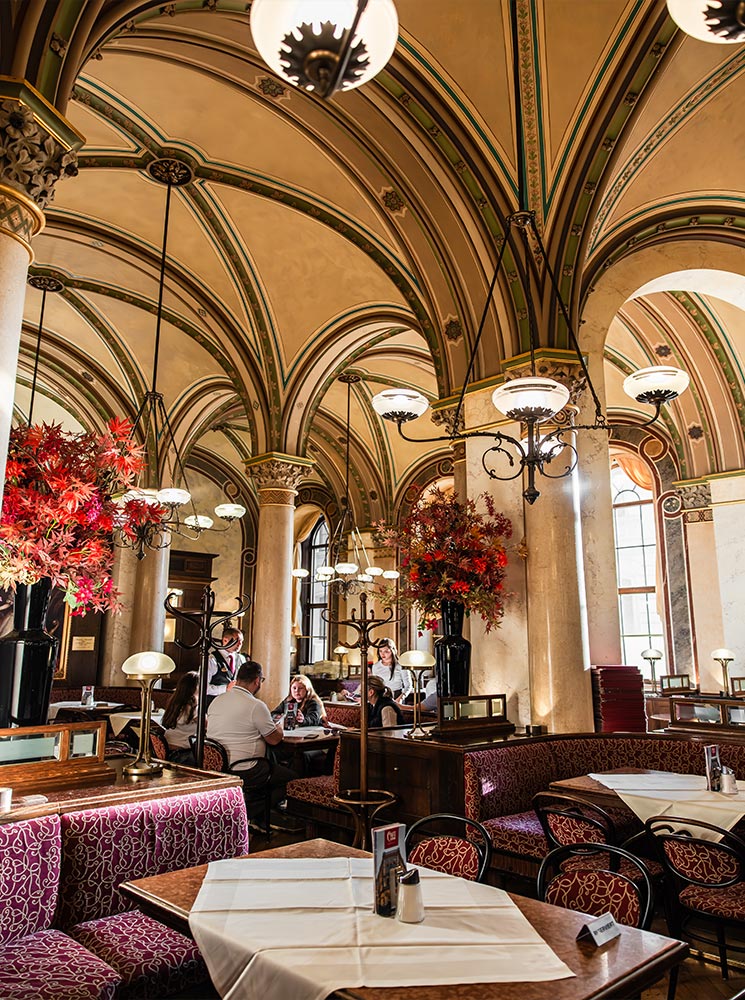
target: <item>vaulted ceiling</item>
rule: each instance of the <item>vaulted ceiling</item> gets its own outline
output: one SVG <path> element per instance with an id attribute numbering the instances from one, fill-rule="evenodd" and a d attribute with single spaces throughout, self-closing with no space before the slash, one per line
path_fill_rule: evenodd
<path id="1" fill-rule="evenodd" d="M 47 299 L 39 379 L 45 415 L 92 427 L 114 414 L 133 415 L 151 378 L 165 191 L 145 170 L 153 159 L 169 155 L 189 163 L 195 180 L 173 193 L 158 381 L 183 451 L 203 474 L 216 467 L 243 482 L 243 460 L 270 451 L 311 457 L 316 479 L 338 497 L 343 486 L 346 389 L 336 378 L 350 369 L 360 375 L 352 402 L 352 493 L 359 524 L 389 515 L 417 470 L 448 454 L 447 447 L 407 445 L 382 425 L 370 407 L 372 395 L 390 385 L 416 386 L 433 401 L 455 397 L 463 380 L 507 217 L 517 206 L 518 184 L 510 11 L 507 0 L 396 0 L 401 26 L 396 55 L 373 83 L 326 103 L 281 83 L 253 48 L 246 3 L 235 0 L 110 0 L 22 2 L 0 11 L 0 71 L 28 77 L 85 137 L 78 176 L 58 184 L 31 272 L 57 275 L 65 290 Z M 622 377 L 632 368 L 668 360 L 691 372 L 693 390 L 670 407 L 665 425 L 683 479 L 744 466 L 743 296 L 730 281 L 743 247 L 744 47 L 707 45 L 677 33 L 660 0 L 516 0 L 525 172 L 523 181 L 575 322 L 591 309 L 596 289 L 650 250 L 662 259 L 655 286 L 627 278 L 603 348 L 610 416 L 640 422 L 644 414 L 621 391 Z M 498 376 L 502 361 L 526 349 L 527 320 L 515 263 L 508 255 L 487 320 L 474 380 Z M 41 293 L 28 289 L 15 404 L 26 411 Z M 567 346 L 545 278 L 537 293 L 541 337 L 546 346 Z M 50 55 L 54 36 L 66 44 Z M 716 248 L 730 251 L 723 266 Z"/>

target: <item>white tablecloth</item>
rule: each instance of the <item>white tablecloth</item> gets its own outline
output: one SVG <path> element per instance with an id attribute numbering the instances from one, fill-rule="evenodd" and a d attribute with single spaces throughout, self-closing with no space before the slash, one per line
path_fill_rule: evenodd
<path id="1" fill-rule="evenodd" d="M 370 859 L 253 859 L 212 862 L 189 917 L 190 928 L 221 996 L 227 1000 L 322 1000 L 338 988 L 441 985 L 494 982 L 546 982 L 574 976 L 543 940 L 504 891 L 420 868 L 425 915 L 422 924 L 406 924 L 374 914 L 372 864 Z"/>
<path id="2" fill-rule="evenodd" d="M 310 740 L 329 734 L 329 727 L 317 726 L 302 726 L 290 731 L 286 731 L 284 736 L 285 740 L 293 740 L 297 741 Z"/>
<path id="3" fill-rule="evenodd" d="M 705 776 L 659 771 L 653 771 L 648 773 L 634 774 L 591 774 L 590 777 L 614 790 L 624 802 L 643 822 L 655 815 L 675 815 L 695 820 L 702 820 L 730 831 L 745 814 L 745 782 L 737 781 L 738 795 L 725 795 L 707 790 Z M 703 832 L 699 830 L 695 834 L 710 840 Z"/>
<path id="4" fill-rule="evenodd" d="M 113 708 L 122 703 L 117 703 L 101 701 L 97 702 L 92 706 L 83 706 L 79 701 L 61 701 L 49 704 L 48 721 L 54 721 L 59 709 L 67 708 L 71 708 L 83 711 L 88 711 L 92 712 L 104 708 Z"/>
<path id="5" fill-rule="evenodd" d="M 127 725 L 130 722 L 134 721 L 139 722 L 141 715 L 141 711 L 114 713 L 109 718 L 112 729 L 115 735 L 119 735 Z M 162 709 L 151 713 L 151 721 L 161 724 L 164 713 Z"/>

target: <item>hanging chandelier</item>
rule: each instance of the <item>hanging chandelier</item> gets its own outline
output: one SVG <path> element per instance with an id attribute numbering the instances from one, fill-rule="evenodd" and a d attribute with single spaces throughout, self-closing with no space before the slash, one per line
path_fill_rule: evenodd
<path id="1" fill-rule="evenodd" d="M 152 179 L 167 186 L 158 290 L 155 337 L 151 386 L 145 393 L 133 422 L 130 438 L 133 442 L 138 433 L 145 441 L 146 457 L 145 482 L 114 499 L 123 514 L 115 536 L 117 545 L 133 549 L 138 559 L 142 559 L 148 549 L 155 550 L 169 546 L 173 532 L 195 540 L 205 530 L 226 530 L 232 522 L 244 516 L 247 508 L 237 503 L 221 503 L 214 508 L 215 515 L 225 523 L 225 528 L 215 528 L 213 517 L 197 512 L 188 484 L 185 468 L 179 452 L 162 393 L 157 390 L 157 381 L 172 187 L 184 186 L 193 179 L 193 173 L 186 163 L 173 159 L 164 158 L 152 161 L 147 169 Z M 187 505 L 191 513 L 181 516 Z"/>
<path id="2" fill-rule="evenodd" d="M 379 73 L 392 56 L 398 37 L 398 16 L 392 0 L 253 0 L 250 15 L 250 24 L 254 42 L 260 54 L 272 70 L 289 83 L 327 99 L 340 90 L 348 90 L 361 86 Z"/>
<path id="3" fill-rule="evenodd" d="M 687 34 L 696 39 L 711 43 L 730 44 L 745 42 L 745 0 L 667 0 L 668 12 L 677 25 Z"/>
<path id="4" fill-rule="evenodd" d="M 349 490 L 351 422 L 351 386 L 360 382 L 360 376 L 352 373 L 340 375 L 338 381 L 347 386 L 345 482 L 342 513 L 329 544 L 329 563 L 317 569 L 315 579 L 334 588 L 345 597 L 354 595 L 364 590 L 378 578 L 395 579 L 400 575 L 396 570 L 384 570 L 371 563 L 361 534 L 354 521 Z M 296 570 L 292 573 L 297 577 L 309 575 L 307 570 Z"/>
<path id="5" fill-rule="evenodd" d="M 533 211 L 528 210 L 525 183 L 523 114 L 520 100 L 516 3 L 511 5 L 513 83 L 515 88 L 518 194 L 520 209 L 505 220 L 504 233 L 449 434 L 426 438 L 410 438 L 403 432 L 403 425 L 426 413 L 430 403 L 423 394 L 410 388 L 385 389 L 372 398 L 372 406 L 379 416 L 396 424 L 400 437 L 413 443 L 451 442 L 475 438 L 491 439 L 492 445 L 482 454 L 482 465 L 489 478 L 509 482 L 527 473 L 523 496 L 530 505 L 541 495 L 536 485 L 538 475 L 552 480 L 570 476 L 578 463 L 578 454 L 572 442 L 574 433 L 581 430 L 610 430 L 593 384 L 566 305 L 563 300 Z M 507 247 L 520 264 L 518 271 L 527 307 L 530 375 L 508 378 L 494 390 L 491 401 L 498 412 L 524 426 L 525 432 L 520 440 L 502 432 L 464 431 L 460 429 L 466 389 L 474 369 L 476 356 Z M 571 407 L 565 410 L 570 400 L 570 389 L 554 379 L 541 377 L 536 373 L 537 328 L 536 311 L 531 289 L 531 273 L 537 282 L 545 276 L 558 311 L 566 326 L 570 343 L 595 407 L 594 423 L 585 425 L 576 424 Z M 670 366 L 658 366 L 635 372 L 624 381 L 624 391 L 637 401 L 654 405 L 655 411 L 646 427 L 659 417 L 663 405 L 672 401 L 687 387 L 689 379 L 686 373 Z M 541 425 L 551 422 L 559 425 L 543 434 Z"/>

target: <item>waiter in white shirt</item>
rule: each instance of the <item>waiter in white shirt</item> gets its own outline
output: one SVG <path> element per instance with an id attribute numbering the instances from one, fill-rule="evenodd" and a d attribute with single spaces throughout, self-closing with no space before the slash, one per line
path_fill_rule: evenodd
<path id="1" fill-rule="evenodd" d="M 240 651 L 244 637 L 240 629 L 233 627 L 225 627 L 222 634 L 222 646 L 210 655 L 208 663 L 208 676 L 207 691 L 208 703 L 215 697 L 225 693 L 235 680 L 239 667 L 247 659 Z"/>

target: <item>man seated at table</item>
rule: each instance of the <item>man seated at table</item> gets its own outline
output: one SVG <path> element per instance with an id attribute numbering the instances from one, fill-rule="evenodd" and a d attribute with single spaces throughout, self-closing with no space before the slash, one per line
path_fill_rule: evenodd
<path id="1" fill-rule="evenodd" d="M 288 781 L 298 777 L 294 771 L 282 764 L 276 763 L 272 767 L 267 759 L 267 745 L 274 746 L 282 741 L 284 734 L 281 722 L 275 723 L 266 704 L 256 697 L 264 678 L 262 667 L 259 663 L 249 660 L 239 666 L 234 686 L 210 704 L 207 715 L 209 737 L 218 741 L 226 748 L 230 765 L 241 776 L 245 791 L 249 793 L 263 788 L 270 773 L 271 800 L 273 805 L 285 798 L 285 786 Z"/>
<path id="2" fill-rule="evenodd" d="M 208 663 L 207 705 L 209 705 L 213 698 L 225 693 L 234 682 L 239 667 L 247 659 L 240 651 L 244 638 L 243 633 L 240 629 L 233 627 L 224 627 L 222 634 L 222 647 L 213 650 L 210 655 Z"/>

